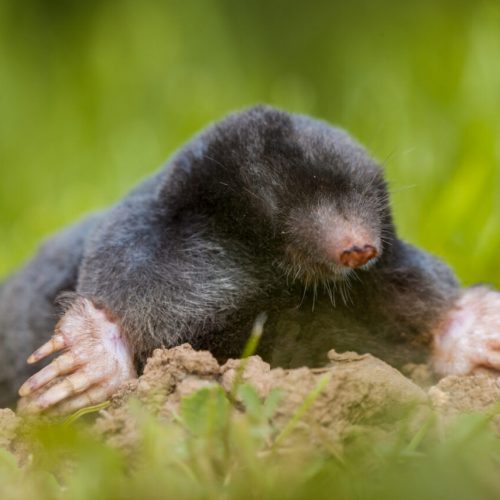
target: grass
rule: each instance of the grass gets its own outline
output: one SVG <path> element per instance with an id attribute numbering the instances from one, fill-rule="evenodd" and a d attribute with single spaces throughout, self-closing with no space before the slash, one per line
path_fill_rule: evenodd
<path id="1" fill-rule="evenodd" d="M 274 428 L 270 418 L 277 407 L 279 399 L 257 403 L 251 386 L 241 385 L 239 389 L 246 411 L 236 411 L 221 388 L 205 388 L 184 399 L 174 422 L 166 423 L 151 417 L 143 407 L 133 408 L 138 426 L 139 444 L 133 453 L 118 451 L 95 437 L 87 423 L 41 425 L 30 430 L 29 440 L 36 443 L 36 451 L 27 467 L 22 471 L 8 452 L 0 450 L 0 493 L 4 499 L 128 499 L 191 498 L 196 499 L 253 498 L 429 499 L 453 498 L 461 500 L 498 498 L 500 483 L 498 468 L 500 460 L 500 441 L 487 426 L 492 415 L 463 415 L 444 433 L 432 420 L 413 436 L 409 431 L 381 434 L 371 429 L 354 429 L 341 444 L 323 437 L 323 443 L 312 448 L 308 443 L 283 439 L 284 432 Z"/>
<path id="2" fill-rule="evenodd" d="M 310 8 L 295 0 L 236 2 L 229 0 L 194 2 L 145 0 L 139 5 L 131 0 L 76 3 L 28 1 L 21 4 L 7 1 L 0 4 L 0 250 L 0 276 L 10 272 L 32 253 L 41 238 L 88 212 L 110 204 L 156 168 L 196 131 L 229 111 L 261 101 L 324 118 L 351 131 L 385 164 L 393 193 L 394 213 L 402 236 L 440 255 L 453 266 L 465 284 L 482 281 L 500 285 L 497 249 L 500 243 L 500 169 L 498 139 L 500 132 L 500 70 L 496 62 L 500 51 L 500 6 L 494 1 L 411 0 L 405 3 L 390 0 L 342 2 L 316 0 Z"/>
<path id="3" fill-rule="evenodd" d="M 424 418 L 419 408 L 410 409 L 397 425 L 353 426 L 339 438 L 335 429 L 321 428 L 309 434 L 316 437 L 314 442 L 305 441 L 303 426 L 308 425 L 304 418 L 327 385 L 331 374 L 325 374 L 284 423 L 274 417 L 280 407 L 282 391 L 274 388 L 263 401 L 253 386 L 243 382 L 241 371 L 246 367 L 243 359 L 230 390 L 226 393 L 220 385 L 207 386 L 184 397 L 170 415 L 153 413 L 137 400 L 130 399 L 125 419 L 103 427 L 105 434 L 97 434 L 92 422 L 99 411 L 106 421 L 107 403 L 83 409 L 59 422 L 34 419 L 23 422 L 18 428 L 18 437 L 13 446 L 16 456 L 0 447 L 0 498 L 5 499 L 37 500 L 82 499 L 161 499 L 165 498 L 208 499 L 306 498 L 373 499 L 495 499 L 500 491 L 500 440 L 490 425 L 491 420 L 500 414 L 500 402 L 483 413 L 462 415 L 446 421 L 432 412 Z M 263 318 L 258 319 L 245 349 L 245 357 L 251 356 L 255 351 L 261 331 Z"/>

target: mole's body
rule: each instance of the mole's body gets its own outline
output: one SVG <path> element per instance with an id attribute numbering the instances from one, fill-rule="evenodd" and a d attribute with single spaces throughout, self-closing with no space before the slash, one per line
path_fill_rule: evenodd
<path id="1" fill-rule="evenodd" d="M 257 313 L 267 311 L 269 319 L 261 349 L 266 358 L 285 364 L 315 363 L 324 356 L 324 349 L 335 346 L 365 348 L 397 364 L 399 353 L 408 358 L 429 341 L 439 325 L 446 325 L 460 293 L 452 272 L 437 259 L 398 240 L 392 221 L 382 171 L 347 134 L 322 122 L 260 106 L 229 117 L 211 127 L 188 144 L 160 171 L 108 211 L 95 215 L 49 240 L 29 264 L 0 288 L 0 380 L 3 404 L 11 400 L 19 385 L 31 372 L 24 359 L 36 346 L 54 337 L 30 357 L 31 363 L 63 348 L 66 352 L 27 381 L 20 392 L 32 409 L 39 410 L 58 404 L 59 411 L 67 411 L 106 399 L 122 381 L 135 375 L 154 348 L 189 342 L 195 347 L 209 349 L 220 358 L 239 356 Z M 66 311 L 59 322 L 53 301 L 64 291 Z M 302 325 L 300 335 L 292 336 L 296 325 Z"/>

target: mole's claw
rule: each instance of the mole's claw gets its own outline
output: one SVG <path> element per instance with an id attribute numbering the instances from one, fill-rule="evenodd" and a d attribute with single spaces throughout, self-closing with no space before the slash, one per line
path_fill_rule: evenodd
<path id="1" fill-rule="evenodd" d="M 484 357 L 484 365 L 488 368 L 498 371 L 500 371 L 500 352 L 492 350 L 492 351 L 487 352 Z"/>
<path id="2" fill-rule="evenodd" d="M 494 340 L 489 342 L 488 344 L 491 350 L 496 351 L 500 351 L 500 339 L 496 340 L 496 339 Z"/>
<path id="3" fill-rule="evenodd" d="M 29 359 L 37 360 L 63 348 L 68 350 L 26 381 L 18 392 L 22 398 L 20 404 L 24 411 L 35 413 L 45 411 L 59 413 L 73 410 L 105 401 L 124 381 L 137 376 L 132 353 L 117 321 L 103 309 L 97 308 L 89 299 L 79 298 L 61 319 L 56 328 L 56 333 L 50 341 L 35 352 Z"/>
<path id="4" fill-rule="evenodd" d="M 57 377 L 69 373 L 78 367 L 80 364 L 72 353 L 68 352 L 57 358 L 51 363 L 32 376 L 23 384 L 19 390 L 19 395 L 23 397 L 27 396 Z"/>
<path id="5" fill-rule="evenodd" d="M 50 414 L 59 415 L 67 415 L 75 412 L 82 408 L 96 405 L 105 401 L 111 396 L 112 392 L 109 392 L 106 388 L 99 385 L 94 385 L 88 390 L 62 402 L 50 410 Z"/>
<path id="6" fill-rule="evenodd" d="M 41 360 L 51 354 L 59 351 L 65 347 L 66 343 L 63 335 L 59 334 L 54 334 L 51 339 L 39 348 L 28 357 L 27 363 L 31 364 Z"/>
<path id="7" fill-rule="evenodd" d="M 40 410 L 44 410 L 71 396 L 79 394 L 86 390 L 94 381 L 83 371 L 79 371 L 66 377 L 60 382 L 56 384 L 35 400 L 34 405 L 37 406 Z"/>
<path id="8" fill-rule="evenodd" d="M 485 369 L 498 373 L 500 368 L 500 293 L 482 286 L 476 286 L 464 290 L 434 335 L 432 360 L 435 371 L 441 375 L 455 374 L 464 375 L 481 372 Z"/>

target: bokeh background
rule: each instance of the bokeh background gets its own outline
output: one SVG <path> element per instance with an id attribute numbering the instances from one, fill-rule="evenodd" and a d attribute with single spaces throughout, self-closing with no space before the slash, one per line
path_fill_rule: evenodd
<path id="1" fill-rule="evenodd" d="M 385 165 L 393 194 L 395 216 L 401 236 L 442 256 L 454 267 L 465 285 L 482 280 L 500 286 L 500 34 L 500 1 L 381 0 L 323 1 L 267 0 L 166 0 L 117 1 L 91 0 L 84 2 L 28 0 L 21 2 L 0 0 L 0 276 L 6 275 L 30 255 L 43 237 L 90 211 L 116 201 L 140 179 L 156 169 L 197 130 L 232 110 L 261 101 L 324 118 L 349 130 Z"/>

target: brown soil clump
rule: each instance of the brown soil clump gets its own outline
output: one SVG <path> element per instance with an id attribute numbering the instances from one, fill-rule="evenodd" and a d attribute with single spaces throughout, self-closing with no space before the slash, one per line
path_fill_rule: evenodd
<path id="1" fill-rule="evenodd" d="M 0 447 L 12 451 L 11 446 L 16 435 L 16 431 L 19 424 L 19 419 L 12 410 L 8 409 L 0 409 Z"/>
<path id="2" fill-rule="evenodd" d="M 277 436 L 293 422 L 293 431 L 286 432 L 287 440 L 300 440 L 318 447 L 340 442 L 353 431 L 362 428 L 392 436 L 403 426 L 415 432 L 433 410 L 444 425 L 465 412 L 493 412 L 500 403 L 500 378 L 484 375 L 462 377 L 448 376 L 432 387 L 432 374 L 425 365 L 409 365 L 403 370 L 405 375 L 374 356 L 349 352 L 340 354 L 332 350 L 328 354 L 329 364 L 321 368 L 273 369 L 257 355 L 243 360 L 230 360 L 221 366 L 209 352 L 194 350 L 187 344 L 170 349 L 157 349 L 148 361 L 142 376 L 123 385 L 113 397 L 109 408 L 101 411 L 94 425 L 94 430 L 110 444 L 132 455 L 139 442 L 141 434 L 140 414 L 145 412 L 159 423 L 176 420 L 180 414 L 181 400 L 203 388 L 218 388 L 232 403 L 234 417 L 245 411 L 241 395 L 236 389 L 243 384 L 251 385 L 262 402 L 279 390 L 280 399 L 270 423 Z M 0 410 L 0 446 L 20 455 L 19 442 L 15 436 L 20 419 L 10 410 Z M 500 436 L 500 415 L 495 415 L 492 420 L 495 429 Z M 25 449 L 21 455 L 27 457 Z"/>
<path id="3" fill-rule="evenodd" d="M 309 441 L 320 443 L 326 436 L 329 440 L 340 438 L 354 426 L 374 426 L 389 430 L 394 428 L 404 415 L 416 407 L 424 407 L 427 403 L 427 396 L 425 392 L 395 369 L 373 356 L 353 353 L 337 354 L 334 350 L 329 353 L 330 364 L 323 368 L 273 369 L 258 356 L 253 356 L 245 360 L 230 360 L 221 367 L 209 352 L 195 352 L 188 344 L 167 350 L 157 349 L 148 362 L 143 375 L 136 381 L 126 384 L 114 397 L 111 405 L 96 422 L 96 428 L 112 445 L 132 450 L 138 436 L 137 423 L 128 401 L 137 400 L 156 416 L 169 420 L 176 415 L 182 398 L 202 388 L 217 385 L 221 386 L 228 395 L 234 394 L 234 382 L 252 384 L 262 401 L 274 390 L 280 390 L 281 398 L 272 422 L 278 430 L 284 428 L 308 397 L 317 389 L 318 393 L 304 413 L 294 435 L 306 435 Z"/>
<path id="4" fill-rule="evenodd" d="M 500 377 L 486 374 L 469 376 L 447 376 L 429 390 L 429 395 L 432 407 L 446 420 L 452 420 L 463 413 L 480 412 L 484 413 L 493 412 L 492 422 L 497 434 L 500 436 Z"/>

